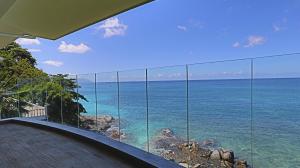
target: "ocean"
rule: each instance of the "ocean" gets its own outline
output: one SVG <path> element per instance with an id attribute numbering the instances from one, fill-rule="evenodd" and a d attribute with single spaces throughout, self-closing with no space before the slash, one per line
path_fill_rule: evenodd
<path id="1" fill-rule="evenodd" d="M 269 79 L 237 79 L 215 80 L 191 80 L 188 84 L 188 89 L 186 81 L 152 81 L 148 82 L 148 103 L 149 137 L 150 141 L 163 128 L 169 128 L 173 130 L 177 136 L 186 139 L 188 136 L 190 140 L 201 141 L 212 139 L 217 142 L 218 146 L 233 150 L 237 158 L 246 160 L 255 167 L 270 168 L 276 167 L 285 168 L 289 168 L 300 167 L 300 78 L 271 78 Z M 145 150 L 147 149 L 147 113 L 146 82 L 134 81 L 136 82 L 120 82 L 118 91 L 118 86 L 116 82 L 100 82 L 96 83 L 97 91 L 98 115 L 103 115 L 108 114 L 118 119 L 118 106 L 120 114 L 121 130 L 127 135 L 123 142 Z M 95 84 L 82 79 L 80 83 L 79 93 L 85 96 L 89 102 L 81 102 L 87 110 L 87 115 L 96 115 L 96 107 Z M 119 95 L 119 107 L 118 104 L 118 93 Z"/>

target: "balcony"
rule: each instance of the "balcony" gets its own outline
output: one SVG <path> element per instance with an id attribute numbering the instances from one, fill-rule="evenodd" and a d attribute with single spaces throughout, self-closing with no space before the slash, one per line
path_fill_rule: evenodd
<path id="1" fill-rule="evenodd" d="M 1 136 L 21 136 L 26 138 L 21 141 L 6 142 L 12 146 L 16 143 L 23 147 L 29 141 L 35 142 L 36 138 L 50 138 L 46 142 L 34 144 L 32 150 L 40 147 L 38 156 L 48 156 L 53 152 L 50 147 L 55 142 L 66 142 L 68 146 L 63 143 L 57 143 L 58 152 L 70 150 L 74 152 L 82 153 L 83 148 L 87 150 L 87 158 L 92 159 L 88 155 L 108 144 L 109 148 L 118 148 L 117 151 L 127 151 L 126 156 L 133 155 L 140 160 L 151 157 L 142 164 L 149 166 L 164 167 L 177 167 L 173 162 L 185 167 L 275 167 L 295 167 L 299 165 L 300 150 L 299 146 L 300 116 L 300 70 L 298 64 L 300 60 L 300 54 L 282 55 L 210 62 L 187 65 L 87 74 L 51 76 L 40 79 L 30 79 L 17 82 L 16 86 L 1 93 L 1 117 L 3 121 Z M 126 167 L 128 162 L 112 156 L 106 160 L 113 165 L 120 162 Z M 80 161 L 78 165 L 96 165 L 101 159 L 94 162 Z M 100 140 L 94 148 L 84 146 L 95 140 Z M 78 162 L 75 160 L 84 160 L 78 154 L 70 164 Z M 84 143 L 68 138 L 71 136 L 81 140 L 85 138 Z M 38 158 L 37 163 L 44 161 Z"/>

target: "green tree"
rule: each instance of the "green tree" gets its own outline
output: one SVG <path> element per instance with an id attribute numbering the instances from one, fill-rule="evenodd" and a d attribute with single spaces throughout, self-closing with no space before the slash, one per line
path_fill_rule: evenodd
<path id="1" fill-rule="evenodd" d="M 15 117 L 20 114 L 28 112 L 28 106 L 37 105 L 47 107 L 47 109 L 49 120 L 56 122 L 61 122 L 61 117 L 65 123 L 76 125 L 78 121 L 78 113 L 86 112 L 82 104 L 78 103 L 81 100 L 87 101 L 82 95 L 76 93 L 75 90 L 78 87 L 74 79 L 69 79 L 67 75 L 56 75 L 50 76 L 36 67 L 36 59 L 26 50 L 16 43 L 14 42 L 0 50 L 0 82 L 0 110 L 2 118 Z M 63 110 L 63 116 L 61 116 L 61 110 Z"/>
<path id="2" fill-rule="evenodd" d="M 51 76 L 51 82 L 48 82 L 43 90 L 47 92 L 48 97 L 47 98 L 47 108 L 49 120 L 51 120 L 57 122 L 61 122 L 61 119 L 63 119 L 63 122 L 66 123 L 73 125 L 76 125 L 78 121 L 79 115 L 81 113 L 85 113 L 86 111 L 85 109 L 80 102 L 80 100 L 82 100 L 87 101 L 85 97 L 80 94 L 76 94 L 75 88 L 80 87 L 76 84 L 75 79 L 67 79 L 68 75 L 64 75 L 61 74 L 57 75 Z"/>
<path id="3" fill-rule="evenodd" d="M 35 67 L 36 65 L 36 59 L 25 49 L 21 48 L 21 46 L 14 42 L 4 48 L 0 50 L 0 70 L 1 68 L 0 75 L 0 92 L 4 90 L 7 90 L 16 85 L 17 81 L 21 81 L 25 79 L 32 78 L 36 78 L 45 77 L 48 75 L 41 70 Z"/>

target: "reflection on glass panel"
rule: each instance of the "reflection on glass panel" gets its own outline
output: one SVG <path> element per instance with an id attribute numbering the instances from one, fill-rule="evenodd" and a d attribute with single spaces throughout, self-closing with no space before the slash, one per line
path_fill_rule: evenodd
<path id="1" fill-rule="evenodd" d="M 32 89 L 31 82 L 32 84 L 32 79 L 23 79 L 25 80 L 18 81 L 17 88 L 18 86 L 18 92 L 17 90 L 19 102 L 19 108 L 18 108 L 22 117 L 31 117 L 33 113 L 32 110 L 33 107 L 31 101 L 32 103 Z"/>
<path id="2" fill-rule="evenodd" d="M 46 111 L 45 112 L 46 94 L 46 87 L 49 80 L 45 77 L 46 78 L 35 78 L 31 80 L 31 90 L 30 92 L 32 101 L 31 102 L 31 106 L 30 110 L 29 115 L 37 118 L 38 119 L 45 119 Z"/>
<path id="3" fill-rule="evenodd" d="M 62 113 L 63 123 L 71 126 L 78 127 L 78 120 L 79 118 L 78 113 L 79 115 L 78 110 L 80 110 L 80 106 L 78 109 L 77 98 L 79 98 L 77 94 L 77 85 L 76 76 L 74 75 L 66 75 L 62 81 L 61 84 L 63 89 L 62 100 Z"/>
<path id="4" fill-rule="evenodd" d="M 147 121 L 146 116 L 146 91 L 145 70 L 134 70 L 128 71 L 119 72 L 120 100 L 120 120 L 121 125 L 120 126 L 122 135 L 121 141 L 131 145 L 142 149 L 147 150 Z"/>
<path id="5" fill-rule="evenodd" d="M 300 163 L 300 133 L 300 72 L 300 68 L 299 64 L 300 60 L 300 55 L 292 55 L 288 56 L 256 59 L 253 61 L 254 67 L 253 94 L 253 145 L 253 151 L 254 167 L 264 167 L 268 168 L 275 167 L 299 167 Z"/>
<path id="6" fill-rule="evenodd" d="M 17 117 L 19 116 L 19 110 L 18 106 L 19 102 L 17 93 L 12 90 L 6 90 L 5 92 L 1 93 L 0 102 L 0 115 L 1 119 L 3 119 Z"/>
<path id="7" fill-rule="evenodd" d="M 106 136 L 116 140 L 120 140 L 122 135 L 122 132 L 120 135 L 119 122 L 118 99 L 118 92 L 117 73 L 115 72 L 108 72 L 106 73 L 98 73 L 96 77 L 97 98 L 98 102 L 97 106 L 98 110 L 98 131 Z"/>
<path id="8" fill-rule="evenodd" d="M 196 64 L 188 66 L 189 74 L 189 127 L 190 141 L 195 143 L 197 145 L 194 145 L 197 149 L 192 148 L 190 153 L 191 157 L 191 165 L 194 166 L 200 162 L 208 167 L 219 167 L 223 165 L 230 167 L 239 163 L 244 163 L 244 160 L 251 163 L 251 61 L 246 60 L 244 61 L 233 61 L 202 64 Z M 235 161 L 235 159 L 242 160 L 240 161 Z"/>
<path id="9" fill-rule="evenodd" d="M 57 75 L 59 76 L 52 76 L 49 83 L 47 83 L 47 101 L 46 99 L 47 105 L 47 109 L 48 121 L 59 123 L 62 123 L 63 121 L 61 113 L 62 111 L 62 99 L 63 87 L 61 83 L 62 83 L 63 77 L 62 75 Z"/>
<path id="10" fill-rule="evenodd" d="M 96 101 L 95 74 L 85 74 L 83 75 L 77 75 L 77 81 L 79 86 L 78 89 L 78 95 L 80 99 L 79 98 L 80 107 L 82 107 L 80 117 L 80 127 L 86 129 L 94 131 L 98 130 L 97 126 L 96 113 L 97 115 L 96 106 Z"/>
<path id="11" fill-rule="evenodd" d="M 173 66 L 175 67 L 156 68 L 152 69 L 148 69 L 148 96 L 149 118 L 149 126 L 150 152 L 161 156 L 169 160 L 172 160 L 177 162 L 181 162 L 181 164 L 188 164 L 189 160 L 189 144 L 187 144 L 187 94 L 186 71 L 186 66 Z"/>

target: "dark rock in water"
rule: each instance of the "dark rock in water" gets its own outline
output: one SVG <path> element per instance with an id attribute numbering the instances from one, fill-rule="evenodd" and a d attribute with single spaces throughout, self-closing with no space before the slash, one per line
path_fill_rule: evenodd
<path id="1" fill-rule="evenodd" d="M 117 127 L 109 127 L 111 128 L 107 129 L 105 133 L 104 133 L 106 136 L 116 140 L 120 139 L 124 139 L 125 138 L 125 134 L 123 132 L 119 132 L 119 128 Z"/>
<path id="2" fill-rule="evenodd" d="M 234 168 L 232 167 L 241 168 L 248 168 L 247 162 L 239 160 L 235 162 L 234 153 L 232 150 L 228 150 L 220 148 L 218 149 L 210 148 L 217 145 L 215 140 L 210 139 L 199 143 L 195 141 L 188 143 L 184 140 L 176 136 L 171 129 L 165 128 L 160 131 L 151 141 L 152 147 L 159 154 L 166 159 L 174 161 L 178 163 L 183 167 L 187 167 L 188 164 L 192 168 L 209 168 L 207 167 L 216 168 Z"/>
<path id="3" fill-rule="evenodd" d="M 220 152 L 222 160 L 232 163 L 234 163 L 234 152 L 232 150 L 228 150 L 220 149 Z"/>
<path id="4" fill-rule="evenodd" d="M 80 120 L 81 119 L 83 127 L 92 131 L 95 131 L 100 132 L 109 137 L 113 139 L 119 139 L 119 138 L 123 139 L 125 138 L 125 134 L 123 132 L 119 132 L 118 123 L 112 116 L 108 115 L 100 115 L 102 116 L 98 116 L 97 119 L 93 116 L 81 116 Z"/>
<path id="5" fill-rule="evenodd" d="M 104 116 L 98 116 L 97 119 L 93 116 L 81 116 L 81 118 L 80 118 L 83 124 L 83 127 L 90 130 L 95 131 L 105 131 L 113 125 L 115 124 L 115 120 L 112 116 L 106 115 L 102 115 Z"/>
<path id="6" fill-rule="evenodd" d="M 210 159 L 213 160 L 221 160 L 221 155 L 219 150 L 216 150 L 212 151 L 212 152 L 210 156 Z"/>
<path id="7" fill-rule="evenodd" d="M 196 164 L 191 168 L 201 168 L 202 167 L 201 164 L 198 163 Z"/>
<path id="8" fill-rule="evenodd" d="M 188 163 L 182 162 L 178 163 L 179 165 L 185 168 L 188 168 L 189 167 Z"/>
<path id="9" fill-rule="evenodd" d="M 162 136 L 171 137 L 175 136 L 174 135 L 173 131 L 172 130 L 168 128 L 165 128 L 161 130 L 161 132 Z"/>
<path id="10" fill-rule="evenodd" d="M 202 141 L 200 144 L 200 146 L 205 148 L 214 149 L 218 147 L 217 141 L 214 139 L 209 139 Z"/>
<path id="11" fill-rule="evenodd" d="M 248 168 L 249 167 L 247 163 L 247 161 L 243 160 L 237 160 L 236 163 L 236 168 Z"/>
<path id="12" fill-rule="evenodd" d="M 110 123 L 115 119 L 111 116 L 109 115 L 105 115 L 102 117 L 103 119 L 104 120 L 108 123 Z"/>
<path id="13" fill-rule="evenodd" d="M 175 136 L 172 130 L 167 128 L 165 128 L 160 131 L 160 133 L 155 137 L 154 137 L 151 143 L 151 146 L 155 149 L 162 149 L 169 150 L 177 147 L 177 145 L 184 142 L 183 140 Z"/>

